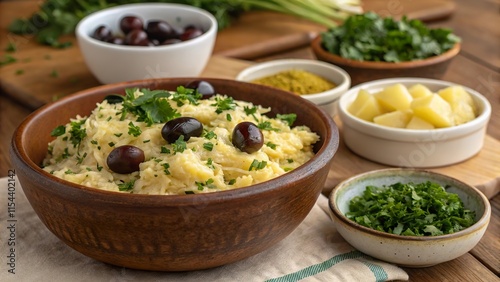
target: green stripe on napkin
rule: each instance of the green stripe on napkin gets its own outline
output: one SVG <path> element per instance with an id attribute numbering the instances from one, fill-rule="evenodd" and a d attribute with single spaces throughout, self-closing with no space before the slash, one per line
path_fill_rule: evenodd
<path id="1" fill-rule="evenodd" d="M 296 272 L 292 273 L 279 277 L 267 280 L 266 282 L 283 282 L 298 281 L 307 277 L 313 276 L 328 269 L 341 262 L 345 260 L 351 259 L 364 258 L 370 258 L 370 257 L 358 251 L 353 251 L 348 253 L 337 255 L 323 262 L 307 267 Z M 388 276 L 384 269 L 377 265 L 367 262 L 363 261 L 362 263 L 366 265 L 373 273 L 377 281 L 387 281 Z"/>

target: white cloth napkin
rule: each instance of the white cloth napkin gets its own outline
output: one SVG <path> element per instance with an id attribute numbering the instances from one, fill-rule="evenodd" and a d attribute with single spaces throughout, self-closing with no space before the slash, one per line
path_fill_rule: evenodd
<path id="1" fill-rule="evenodd" d="M 143 281 L 268 281 L 272 282 L 291 281 L 373 281 L 408 280 L 408 274 L 399 267 L 376 260 L 356 250 L 345 241 L 335 229 L 328 214 L 328 205 L 326 196 L 321 196 L 307 217 L 295 231 L 270 249 L 242 261 L 208 270 L 176 273 L 141 271 L 108 265 L 87 257 L 75 251 L 63 243 L 42 224 L 28 202 L 17 179 L 9 185 L 6 178 L 0 178 L 0 227 L 0 281 Z M 8 190 L 14 190 L 15 210 L 8 210 L 9 197 Z M 11 258 L 13 252 L 16 258 Z"/>

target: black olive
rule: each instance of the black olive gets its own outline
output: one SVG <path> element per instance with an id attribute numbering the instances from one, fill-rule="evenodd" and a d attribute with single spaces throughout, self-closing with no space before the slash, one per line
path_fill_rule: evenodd
<path id="1" fill-rule="evenodd" d="M 248 153 L 252 153 L 257 151 L 263 146 L 264 140 L 263 134 L 260 130 L 254 123 L 250 122 L 242 122 L 237 124 L 233 130 L 232 135 L 232 143 L 235 147 L 244 152 Z"/>
<path id="2" fill-rule="evenodd" d="M 181 33 L 180 38 L 182 41 L 186 41 L 197 37 L 202 35 L 203 33 L 203 31 L 202 30 L 198 28 L 193 26 L 188 26 L 190 27 L 186 27 L 186 28 L 182 34 Z"/>
<path id="3" fill-rule="evenodd" d="M 202 98 L 208 98 L 216 94 L 214 88 L 209 82 L 201 80 L 196 80 L 189 83 L 185 86 L 186 88 L 195 89 L 201 94 L 203 95 Z"/>
<path id="4" fill-rule="evenodd" d="M 125 43 L 126 45 L 139 46 L 149 46 L 150 44 L 147 34 L 144 30 L 143 30 L 136 29 L 131 31 L 126 35 L 125 39 Z"/>
<path id="5" fill-rule="evenodd" d="M 120 28 L 124 34 L 127 34 L 133 30 L 143 30 L 144 26 L 143 20 L 140 18 L 136 16 L 129 15 L 121 18 L 119 24 Z"/>
<path id="6" fill-rule="evenodd" d="M 105 41 L 112 44 L 121 45 L 125 45 L 125 39 L 122 37 L 114 36 Z"/>
<path id="7" fill-rule="evenodd" d="M 110 94 L 105 97 L 104 100 L 107 100 L 108 104 L 115 104 L 122 103 L 124 101 L 124 97 L 120 95 L 116 94 Z"/>
<path id="8" fill-rule="evenodd" d="M 145 159 L 144 151 L 137 147 L 130 145 L 124 145 L 119 147 L 114 148 L 110 153 L 107 158 L 107 164 L 109 168 L 114 172 L 122 174 L 128 174 L 139 170 L 139 166 Z"/>
<path id="9" fill-rule="evenodd" d="M 113 36 L 111 29 L 103 25 L 101 25 L 95 29 L 92 35 L 92 37 L 98 40 L 102 41 L 106 41 L 110 40 Z"/>
<path id="10" fill-rule="evenodd" d="M 145 29 L 148 35 L 148 36 L 151 40 L 154 39 L 158 40 L 159 42 L 163 42 L 168 39 L 170 39 L 177 38 L 177 34 L 170 24 L 164 21 L 160 20 L 152 20 L 147 23 L 146 29 Z"/>
<path id="11" fill-rule="evenodd" d="M 161 133 L 163 138 L 169 143 L 174 143 L 181 136 L 183 135 L 184 141 L 188 141 L 191 137 L 200 137 L 203 131 L 203 126 L 201 122 L 194 118 L 190 117 L 180 117 L 171 120 L 166 123 L 163 127 Z"/>

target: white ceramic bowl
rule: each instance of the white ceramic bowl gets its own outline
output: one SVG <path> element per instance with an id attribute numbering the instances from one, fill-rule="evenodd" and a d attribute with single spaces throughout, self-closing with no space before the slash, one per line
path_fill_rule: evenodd
<path id="1" fill-rule="evenodd" d="M 330 211 L 335 227 L 347 242 L 360 251 L 373 257 L 392 263 L 408 267 L 425 267 L 452 260 L 470 251 L 480 240 L 486 231 L 491 215 L 491 209 L 488 199 L 478 190 L 472 186 L 445 175 L 418 169 L 408 169 L 393 168 L 373 171 L 358 175 L 339 183 L 329 196 Z M 343 215 L 349 211 L 349 203 L 352 198 L 362 194 L 368 184 L 379 187 L 383 185 L 391 185 L 398 182 L 405 183 L 421 183 L 425 181 L 430 181 L 444 186 L 449 185 L 448 192 L 456 193 L 463 201 L 465 207 L 476 212 L 476 223 L 465 229 L 455 233 L 437 236 L 408 236 L 396 235 L 374 230 L 358 224 Z"/>
<path id="2" fill-rule="evenodd" d="M 217 33 L 217 22 L 213 15 L 206 11 L 189 5 L 158 3 L 143 3 L 141 4 L 127 4 L 101 10 L 87 16 L 79 22 L 76 28 L 76 34 L 79 46 L 88 67 L 97 79 L 104 84 L 152 78 L 183 77 L 191 77 L 198 76 L 204 69 L 212 53 Z M 145 46 L 125 46 L 107 43 L 95 39 L 90 36 L 98 26 L 105 25 L 115 32 L 119 32 L 119 21 L 124 15 L 133 14 L 139 16 L 146 22 L 150 20 L 164 20 L 176 28 L 183 28 L 188 25 L 193 24 L 200 27 L 204 30 L 204 34 L 196 38 L 182 42 L 170 45 L 149 47 Z"/>
<path id="3" fill-rule="evenodd" d="M 370 160 L 380 163 L 393 166 L 423 168 L 445 166 L 461 162 L 470 158 L 477 154 L 482 148 L 487 125 L 491 114 L 491 105 L 485 97 L 476 91 L 467 87 L 463 87 L 472 97 L 478 108 L 478 116 L 472 121 L 453 127 L 425 130 L 400 129 L 383 126 L 360 119 L 348 112 L 348 107 L 355 99 L 360 89 L 364 89 L 371 93 L 377 92 L 388 86 L 398 83 L 409 86 L 419 83 L 425 85 L 432 91 L 436 91 L 452 85 L 458 84 L 439 80 L 419 78 L 390 78 L 364 83 L 350 89 L 339 99 L 339 116 L 343 125 L 343 137 L 346 145 L 355 153 Z"/>
<path id="4" fill-rule="evenodd" d="M 336 84 L 335 88 L 319 93 L 304 95 L 300 96 L 312 102 L 324 110 L 332 116 L 337 115 L 337 103 L 340 96 L 348 90 L 351 84 L 351 78 L 344 70 L 331 64 L 314 60 L 300 59 L 283 59 L 281 60 L 276 60 L 260 63 L 246 68 L 237 75 L 236 80 L 246 81 L 249 82 L 264 77 L 276 74 L 283 71 L 297 69 L 307 71 L 320 76 Z"/>

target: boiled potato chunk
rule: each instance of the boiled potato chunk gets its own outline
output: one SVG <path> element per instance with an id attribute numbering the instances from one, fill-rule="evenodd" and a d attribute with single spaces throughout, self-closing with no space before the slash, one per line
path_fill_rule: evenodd
<path id="1" fill-rule="evenodd" d="M 440 96 L 450 104 L 453 115 L 455 125 L 462 124 L 472 120 L 476 117 L 477 109 L 472 97 L 463 87 L 459 86 L 452 86 L 439 90 L 437 94 Z"/>
<path id="2" fill-rule="evenodd" d="M 412 117 L 413 116 L 411 111 L 407 110 L 403 111 L 395 111 L 383 114 L 378 116 L 374 118 L 373 122 L 380 125 L 387 126 L 397 128 L 405 128 Z"/>
<path id="3" fill-rule="evenodd" d="M 433 93 L 430 89 L 425 86 L 421 84 L 415 84 L 408 88 L 409 93 L 410 93 L 413 98 L 413 99 L 422 97 L 430 95 L 434 94 Z"/>
<path id="4" fill-rule="evenodd" d="M 368 121 L 372 121 L 375 116 L 382 115 L 383 111 L 381 107 L 375 97 L 365 90 L 361 89 L 358 93 L 356 98 L 353 103 L 349 106 L 348 111 L 355 116 L 364 120 Z"/>
<path id="5" fill-rule="evenodd" d="M 432 124 L 436 127 L 448 127 L 454 125 L 454 121 L 452 115 L 452 110 L 450 104 L 440 96 L 434 93 L 433 95 L 421 97 L 413 100 L 411 104 L 411 108 L 413 111 L 414 115 Z"/>
<path id="6" fill-rule="evenodd" d="M 410 104 L 413 98 L 406 87 L 399 83 L 387 87 L 382 90 L 374 95 L 382 106 L 384 108 L 388 111 L 402 110 L 406 110 L 410 108 Z"/>
<path id="7" fill-rule="evenodd" d="M 416 116 L 412 116 L 412 117 L 406 126 L 407 129 L 416 129 L 423 130 L 434 129 L 435 127 L 434 125 Z"/>

